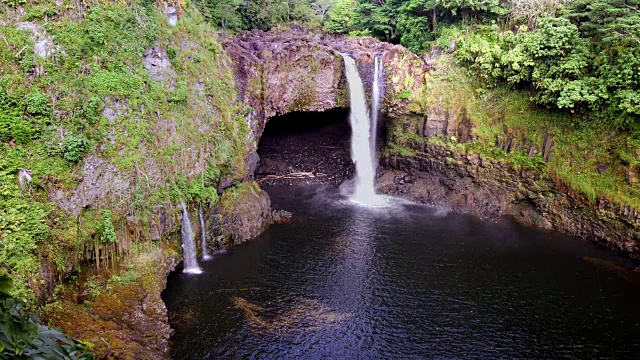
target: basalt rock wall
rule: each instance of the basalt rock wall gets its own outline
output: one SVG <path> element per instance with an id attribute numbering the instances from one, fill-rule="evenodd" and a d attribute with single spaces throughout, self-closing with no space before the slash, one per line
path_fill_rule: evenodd
<path id="1" fill-rule="evenodd" d="M 227 36 L 222 39 L 225 49 L 232 61 L 239 98 L 252 110 L 248 117 L 254 140 L 259 139 L 269 118 L 291 112 L 304 111 L 324 111 L 349 105 L 348 87 L 344 73 L 344 63 L 341 54 L 348 54 L 356 59 L 365 90 L 369 98 L 373 79 L 375 57 L 382 57 L 384 65 L 385 101 L 381 110 L 392 116 L 399 116 L 405 113 L 410 102 L 420 95 L 429 68 L 424 61 L 403 47 L 381 42 L 372 38 L 347 38 L 311 31 L 297 27 L 275 28 L 267 32 L 257 30 L 243 32 L 236 36 Z"/>
<path id="2" fill-rule="evenodd" d="M 379 179 L 379 190 L 385 193 L 402 196 L 421 203 L 442 206 L 457 212 L 473 214 L 486 219 L 495 219 L 501 216 L 509 216 L 526 225 L 552 229 L 601 243 L 616 251 L 620 251 L 636 258 L 640 256 L 640 214 L 631 208 L 618 206 L 602 198 L 593 203 L 583 194 L 575 191 L 563 184 L 542 175 L 536 170 L 517 169 L 509 163 L 485 158 L 473 153 L 460 153 L 444 145 L 429 144 L 425 141 L 415 143 L 412 147 L 416 153 L 409 155 L 389 154 L 382 160 L 386 169 Z"/>

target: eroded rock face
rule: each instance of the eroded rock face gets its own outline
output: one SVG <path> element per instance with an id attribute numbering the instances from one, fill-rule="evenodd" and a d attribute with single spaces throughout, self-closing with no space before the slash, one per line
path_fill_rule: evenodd
<path id="1" fill-rule="evenodd" d="M 372 38 L 349 38 L 314 32 L 298 27 L 272 29 L 268 32 L 254 30 L 223 38 L 224 48 L 232 59 L 237 88 L 241 100 L 253 109 L 251 124 L 256 139 L 260 137 L 268 118 L 294 111 L 324 111 L 338 107 L 348 107 L 348 92 L 341 53 L 346 53 L 355 58 L 366 91 L 369 95 L 373 78 L 374 57 L 382 56 L 385 67 L 384 79 L 388 102 L 383 105 L 381 110 L 389 112 L 393 115 L 401 115 L 413 99 L 420 94 L 429 67 L 420 58 L 401 46 L 384 43 Z M 394 95 L 403 93 L 402 98 Z"/>
<path id="2" fill-rule="evenodd" d="M 382 161 L 387 169 L 380 178 L 378 186 L 381 192 L 402 196 L 421 203 L 444 206 L 457 212 L 468 213 L 487 219 L 494 219 L 506 215 L 514 217 L 517 221 L 526 225 L 552 229 L 601 243 L 613 249 L 627 253 L 633 257 L 640 257 L 640 213 L 628 207 L 619 207 L 601 198 L 594 205 L 584 195 L 574 191 L 564 185 L 543 177 L 536 170 L 518 170 L 509 164 L 480 157 L 476 154 L 462 154 L 454 152 L 443 146 L 431 144 L 414 144 L 415 155 L 389 155 Z"/>
<path id="3" fill-rule="evenodd" d="M 159 248 L 150 252 L 142 253 L 130 259 L 121 266 L 133 269 L 138 277 L 135 283 L 129 284 L 113 283 L 111 290 L 104 290 L 95 296 L 87 291 L 79 294 L 76 302 L 63 302 L 59 306 L 45 310 L 44 317 L 73 337 L 83 339 L 94 344 L 94 352 L 99 358 L 110 359 L 169 359 L 169 339 L 173 332 L 169 325 L 167 310 L 161 298 L 161 293 L 165 287 L 168 274 L 175 269 L 179 254 L 172 248 Z"/>
<path id="4" fill-rule="evenodd" d="M 167 55 L 165 48 L 158 46 L 153 46 L 145 51 L 143 55 L 143 63 L 145 67 L 150 74 L 153 80 L 159 81 L 172 90 L 175 86 L 175 72 Z"/>
<path id="5" fill-rule="evenodd" d="M 131 180 L 123 176 L 118 170 L 116 166 L 96 156 L 90 155 L 85 160 L 81 172 L 84 176 L 83 180 L 75 189 L 68 191 L 60 189 L 49 192 L 49 200 L 56 203 L 61 208 L 72 215 L 79 216 L 83 209 L 90 207 L 107 207 L 111 198 L 128 190 Z"/>
<path id="6" fill-rule="evenodd" d="M 21 22 L 16 25 L 19 29 L 31 32 L 34 43 L 34 53 L 40 57 L 45 58 L 49 57 L 53 55 L 57 52 L 61 51 L 59 46 L 55 45 L 52 38 L 48 35 L 45 29 L 42 25 L 31 22 Z"/>
<path id="7" fill-rule="evenodd" d="M 209 238 L 208 245 L 213 250 L 227 247 L 245 242 L 261 234 L 272 223 L 272 211 L 270 207 L 270 199 L 266 192 L 259 188 L 255 182 L 248 182 L 239 187 L 227 189 L 222 195 L 218 203 L 213 210 L 214 225 Z"/>

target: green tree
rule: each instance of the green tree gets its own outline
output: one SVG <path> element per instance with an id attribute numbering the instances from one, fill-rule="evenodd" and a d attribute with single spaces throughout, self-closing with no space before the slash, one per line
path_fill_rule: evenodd
<path id="1" fill-rule="evenodd" d="M 502 16 L 507 14 L 507 10 L 501 4 L 500 0 L 436 0 L 439 6 L 451 12 L 453 16 L 460 14 L 463 22 L 468 23 L 483 13 L 494 14 L 492 15 Z"/>
<path id="2" fill-rule="evenodd" d="M 336 0 L 333 6 L 328 13 L 324 27 L 328 32 L 344 34 L 354 30 L 356 15 L 356 9 L 358 5 L 356 0 Z"/>
<path id="3" fill-rule="evenodd" d="M 244 0 L 239 7 L 238 10 L 241 20 L 242 28 L 247 30 L 254 29 L 268 30 L 274 25 L 273 18 L 273 1 L 269 0 Z"/>
<path id="4" fill-rule="evenodd" d="M 388 0 L 384 1 L 362 2 L 357 10 L 357 26 L 362 30 L 380 39 L 391 42 L 399 42 L 397 25 L 400 7 L 404 0 Z"/>
<path id="5" fill-rule="evenodd" d="M 333 5 L 333 0 L 318 0 L 311 3 L 311 4 L 314 14 L 318 19 L 321 25 L 325 24 L 324 23 L 324 20 L 327 14 L 332 7 Z"/>
<path id="6" fill-rule="evenodd" d="M 530 87 L 534 92 L 533 98 L 537 103 L 556 108 L 567 108 L 592 107 L 596 106 L 602 95 L 599 90 L 598 80 L 591 76 L 591 54 L 588 41 L 580 38 L 578 28 L 566 19 L 544 17 L 539 20 L 540 28 L 530 33 L 523 32 L 516 35 L 510 32 L 502 36 L 494 29 L 484 34 L 477 32 L 461 43 L 456 55 L 459 60 L 468 65 L 486 84 L 496 85 L 503 81 L 513 85 Z"/>
<path id="7" fill-rule="evenodd" d="M 640 60 L 640 0 L 602 0 L 594 1 L 578 0 L 568 4 L 565 16 L 573 21 L 578 26 L 583 37 L 591 40 L 595 55 L 593 62 L 596 68 L 596 75 L 601 81 L 599 90 L 608 99 L 609 103 L 607 116 L 615 120 L 620 126 L 640 128 Z"/>
<path id="8" fill-rule="evenodd" d="M 555 17 L 562 6 L 570 2 L 572 0 L 508 0 L 505 2 L 505 6 L 509 11 L 509 19 L 512 24 L 526 24 L 531 29 L 536 28 L 538 19 L 545 15 Z"/>
<path id="9" fill-rule="evenodd" d="M 200 0 L 197 4 L 203 13 L 206 19 L 212 24 L 223 29 L 239 29 L 242 25 L 240 15 L 237 8 L 241 5 L 239 0 Z"/>

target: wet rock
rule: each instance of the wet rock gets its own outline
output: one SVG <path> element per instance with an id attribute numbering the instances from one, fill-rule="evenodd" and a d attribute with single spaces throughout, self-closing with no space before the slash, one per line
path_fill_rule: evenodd
<path id="1" fill-rule="evenodd" d="M 246 156 L 244 160 L 245 163 L 247 167 L 247 170 L 248 174 L 253 175 L 255 172 L 258 166 L 260 159 L 259 155 L 254 151 L 250 151 Z"/>
<path id="2" fill-rule="evenodd" d="M 75 338 L 87 341 L 94 345 L 93 351 L 98 359 L 127 359 L 131 358 L 148 360 L 169 359 L 169 339 L 173 332 L 169 324 L 167 310 L 160 295 L 165 287 L 168 274 L 175 269 L 179 255 L 171 246 L 165 247 L 160 246 L 154 249 L 141 252 L 127 258 L 118 271 L 130 270 L 136 277 L 135 282 L 124 284 L 117 281 L 109 282 L 109 286 L 101 287 L 99 293 L 81 292 L 73 302 L 61 302 L 53 309 L 43 309 L 43 315 L 48 322 Z"/>
<path id="3" fill-rule="evenodd" d="M 222 36 L 223 44 L 233 63 L 237 89 L 241 100 L 258 112 L 254 116 L 261 120 L 255 126 L 255 134 L 259 137 L 267 119 L 277 115 L 295 111 L 323 111 L 335 108 L 348 106 L 347 82 L 343 72 L 343 60 L 340 53 L 348 53 L 355 58 L 362 77 L 365 90 L 369 96 L 372 80 L 374 56 L 382 56 L 385 67 L 385 91 L 396 93 L 409 92 L 413 98 L 419 95 L 428 67 L 415 55 L 403 47 L 386 43 L 370 38 L 350 38 L 315 32 L 296 26 L 285 28 L 276 28 L 267 32 L 256 30 L 242 32 L 235 36 Z M 382 110 L 400 116 L 409 104 L 411 100 L 393 97 L 394 101 Z"/>
<path id="4" fill-rule="evenodd" d="M 49 192 L 49 201 L 57 203 L 60 208 L 75 216 L 79 216 L 83 209 L 89 207 L 107 207 L 115 199 L 119 198 L 120 194 L 124 193 L 128 190 L 131 180 L 118 171 L 117 167 L 94 155 L 91 155 L 86 158 L 80 171 L 82 180 L 75 189 L 68 191 L 60 190 Z"/>
<path id="5" fill-rule="evenodd" d="M 28 31 L 32 33 L 32 37 L 35 44 L 33 49 L 34 53 L 40 57 L 44 58 L 49 57 L 53 55 L 57 52 L 62 52 L 59 46 L 54 44 L 52 38 L 47 35 L 46 31 L 42 25 L 37 24 L 30 22 L 21 22 L 16 25 L 19 29 Z"/>
<path id="6" fill-rule="evenodd" d="M 105 99 L 105 105 L 101 114 L 106 117 L 110 123 L 114 123 L 117 118 L 126 114 L 128 108 L 128 104 L 125 101 L 109 97 Z"/>
<path id="7" fill-rule="evenodd" d="M 176 7 L 172 4 L 168 3 L 165 1 L 164 5 L 165 9 L 165 15 L 167 18 L 168 24 L 171 26 L 176 26 L 177 24 L 178 17 L 177 15 L 177 11 Z"/>
<path id="8" fill-rule="evenodd" d="M 354 174 L 354 167 L 350 154 L 350 128 L 346 118 L 349 113 L 341 110 L 334 111 L 313 115 L 292 114 L 273 119 L 264 133 L 259 144 L 260 161 L 257 172 L 256 177 L 261 184 L 276 185 L 307 184 L 327 184 L 338 186 Z M 296 126 L 291 124 L 305 120 L 307 123 Z"/>
<path id="9" fill-rule="evenodd" d="M 285 161 L 276 159 L 266 158 L 261 158 L 259 166 L 259 175 L 284 175 L 290 172 L 291 170 Z"/>
<path id="10" fill-rule="evenodd" d="M 24 189 L 28 187 L 32 180 L 32 171 L 27 169 L 20 169 L 18 172 L 18 181 L 20 185 L 21 188 Z"/>
<path id="11" fill-rule="evenodd" d="M 593 204 L 584 194 L 574 191 L 565 185 L 543 177 L 534 170 L 516 169 L 507 163 L 484 159 L 476 155 L 461 155 L 444 146 L 429 144 L 425 147 L 415 148 L 417 154 L 412 156 L 390 154 L 381 161 L 385 169 L 378 181 L 378 191 L 408 198 L 416 202 L 441 206 L 457 212 L 473 214 L 482 218 L 495 219 L 501 216 L 510 216 L 523 224 L 556 230 L 601 243 L 635 257 L 640 257 L 640 220 L 638 211 L 629 206 L 621 207 L 603 198 Z M 629 171 L 627 180 L 636 184 L 639 180 L 635 172 Z M 416 178 L 412 184 L 405 180 L 408 175 Z"/>
<path id="12" fill-rule="evenodd" d="M 247 241 L 259 235 L 268 227 L 272 220 L 272 214 L 269 196 L 254 182 L 247 182 L 238 187 L 225 190 L 214 210 L 215 218 L 214 225 L 210 232 L 212 233 L 213 239 L 221 235 L 221 242 L 226 246 L 236 245 Z M 216 244 L 210 244 L 210 247 L 216 248 Z"/>
<path id="13" fill-rule="evenodd" d="M 433 136 L 439 135 L 445 133 L 447 126 L 447 118 L 445 109 L 441 106 L 429 106 L 427 114 L 427 118 L 426 125 L 424 131 L 424 136 L 428 137 Z"/>

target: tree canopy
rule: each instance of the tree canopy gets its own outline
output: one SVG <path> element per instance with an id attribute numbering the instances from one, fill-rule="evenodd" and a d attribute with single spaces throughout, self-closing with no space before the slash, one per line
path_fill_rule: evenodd
<path id="1" fill-rule="evenodd" d="M 224 29 L 268 29 L 279 24 L 293 23 L 322 28 L 331 33 L 372 36 L 388 42 L 401 44 L 417 54 L 426 53 L 435 48 L 448 49 L 451 41 L 457 41 L 456 59 L 471 70 L 485 86 L 507 85 L 530 91 L 532 100 L 541 105 L 561 111 L 582 112 L 596 112 L 616 126 L 627 129 L 640 128 L 640 0 L 196 0 L 210 22 Z"/>

